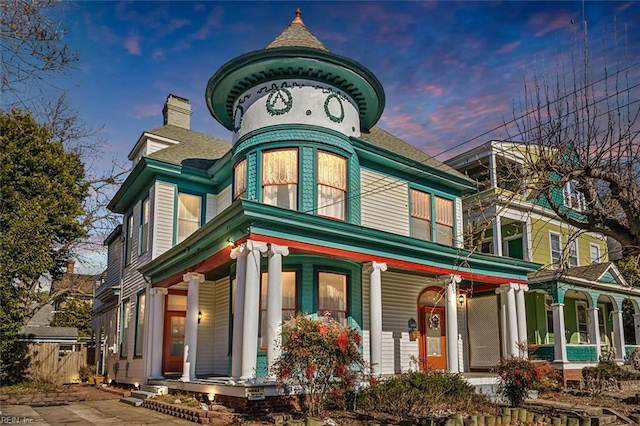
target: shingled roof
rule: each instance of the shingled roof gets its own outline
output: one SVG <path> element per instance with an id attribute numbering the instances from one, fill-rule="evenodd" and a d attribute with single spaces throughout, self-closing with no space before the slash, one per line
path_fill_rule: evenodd
<path id="1" fill-rule="evenodd" d="M 614 269 L 613 264 L 609 263 L 601 263 L 597 264 L 593 264 L 577 267 L 564 268 L 555 270 L 551 269 L 542 269 L 528 274 L 529 279 L 540 279 L 547 278 L 551 279 L 574 278 L 591 281 L 599 281 L 602 276 L 610 269 Z"/>
<path id="2" fill-rule="evenodd" d="M 266 49 L 285 47 L 304 47 L 313 48 L 325 51 L 329 51 L 318 38 L 313 35 L 306 27 L 301 18 L 301 13 L 299 8 L 297 8 L 295 17 L 289 26 L 278 36 L 270 43 L 266 47 Z"/>
<path id="3" fill-rule="evenodd" d="M 380 128 L 381 127 L 373 126 L 368 133 L 362 132 L 359 138 L 373 145 L 398 154 L 413 160 L 417 163 L 421 163 L 428 166 L 463 178 L 469 180 L 467 176 L 461 173 L 447 165 L 431 157 L 422 151 L 399 138 Z"/>
<path id="4" fill-rule="evenodd" d="M 152 153 L 148 157 L 176 164 L 185 165 L 196 168 L 206 170 L 231 149 L 232 145 L 228 142 L 205 134 L 173 125 L 165 125 L 146 131 L 146 133 L 159 136 L 178 141 L 179 143 Z"/>

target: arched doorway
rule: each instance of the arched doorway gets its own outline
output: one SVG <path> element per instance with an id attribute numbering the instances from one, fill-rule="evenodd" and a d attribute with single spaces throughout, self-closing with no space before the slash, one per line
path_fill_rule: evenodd
<path id="1" fill-rule="evenodd" d="M 424 370 L 429 369 L 443 370 L 447 368 L 446 353 L 446 332 L 445 309 L 445 298 L 444 289 L 437 287 L 428 287 L 421 292 L 418 299 L 418 305 L 419 319 L 418 323 L 420 335 L 419 344 L 420 368 Z"/>

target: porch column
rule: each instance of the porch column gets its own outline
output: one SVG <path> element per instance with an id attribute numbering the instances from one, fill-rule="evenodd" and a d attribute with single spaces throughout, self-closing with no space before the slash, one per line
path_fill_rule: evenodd
<path id="1" fill-rule="evenodd" d="M 614 345 L 616 352 L 615 359 L 618 361 L 623 361 L 626 354 L 625 351 L 625 343 L 623 323 L 623 319 L 622 310 L 616 310 L 612 312 L 613 318 L 614 337 L 615 339 Z"/>
<path id="2" fill-rule="evenodd" d="M 640 345 L 640 314 L 636 313 L 635 315 L 634 313 L 634 321 L 635 339 L 635 343 L 636 345 Z"/>
<path id="3" fill-rule="evenodd" d="M 245 283 L 242 342 L 242 363 L 240 379 L 245 380 L 251 379 L 255 377 L 257 361 L 259 321 L 260 299 L 260 263 L 261 253 L 267 252 L 267 243 L 251 240 L 247 240 L 246 245 L 247 253 Z"/>
<path id="4" fill-rule="evenodd" d="M 532 230 L 531 219 L 527 217 L 523 231 L 523 242 L 524 256 L 524 260 L 528 261 L 532 261 Z"/>
<path id="5" fill-rule="evenodd" d="M 150 356 L 150 374 L 149 379 L 163 379 L 162 365 L 164 329 L 164 309 L 165 297 L 169 291 L 166 288 L 156 287 L 150 289 L 149 293 L 151 300 L 150 306 L 151 310 L 149 319 L 145 325 L 151 336 L 149 348 Z"/>
<path id="6" fill-rule="evenodd" d="M 492 238 L 493 240 L 493 254 L 499 256 L 503 256 L 502 247 L 501 222 L 501 216 L 496 214 L 493 221 L 493 230 L 492 228 L 493 234 Z"/>
<path id="7" fill-rule="evenodd" d="M 266 331 L 267 353 L 267 377 L 274 378 L 271 369 L 276 360 L 280 357 L 281 351 L 280 333 L 282 325 L 282 257 L 288 255 L 289 251 L 288 247 L 274 244 L 270 244 L 268 266 L 267 310 L 267 327 Z"/>
<path id="8" fill-rule="evenodd" d="M 382 305 L 381 282 L 381 272 L 387 270 L 387 264 L 373 261 L 368 268 L 370 276 L 370 289 L 369 293 L 370 315 L 370 354 L 371 372 L 372 376 L 379 376 L 381 372 L 382 352 L 381 354 L 382 338 Z"/>
<path id="9" fill-rule="evenodd" d="M 515 287 L 515 291 L 517 310 L 517 319 L 518 343 L 519 355 L 523 358 L 528 358 L 528 352 L 526 347 L 523 348 L 521 345 L 526 345 L 527 341 L 526 307 L 525 302 L 525 293 L 528 289 L 528 285 L 518 285 Z"/>
<path id="10" fill-rule="evenodd" d="M 568 362 L 566 344 L 564 314 L 564 303 L 555 303 L 551 305 L 552 309 L 554 338 L 554 362 L 560 362 L 564 363 Z"/>
<path id="11" fill-rule="evenodd" d="M 589 323 L 588 321 L 589 328 L 588 330 L 590 343 L 596 345 L 596 360 L 599 360 L 601 356 L 601 342 L 599 330 L 599 310 L 596 306 L 596 308 L 587 308 L 588 313 Z"/>
<path id="12" fill-rule="evenodd" d="M 461 281 L 461 277 L 458 275 L 452 274 L 447 278 L 446 289 L 446 307 L 445 311 L 446 323 L 447 362 L 448 371 L 454 373 L 459 372 L 458 339 L 457 306 L 457 299 L 456 295 L 457 291 L 457 286 Z"/>
<path id="13" fill-rule="evenodd" d="M 183 275 L 183 281 L 188 283 L 187 303 L 185 325 L 183 373 L 180 381 L 187 382 L 195 378 L 195 369 L 197 345 L 197 332 L 198 322 L 199 300 L 199 286 L 204 280 L 204 275 L 191 272 Z"/>
<path id="14" fill-rule="evenodd" d="M 231 365 L 231 376 L 236 379 L 240 377 L 242 369 L 242 340 L 244 313 L 244 304 L 245 284 L 246 268 L 247 252 L 243 243 L 242 245 L 233 248 L 230 255 L 231 258 L 236 260 L 236 276 L 235 283 L 236 287 L 235 294 L 233 320 L 232 360 Z"/>
<path id="15" fill-rule="evenodd" d="M 505 331 L 502 336 L 506 339 L 506 343 L 502 345 L 505 350 L 504 355 L 507 357 L 517 357 L 519 353 L 518 350 L 518 326 L 515 291 L 515 285 L 509 283 L 501 285 L 499 289 L 496 290 L 496 293 L 500 293 L 503 314 L 501 315 L 505 324 Z"/>

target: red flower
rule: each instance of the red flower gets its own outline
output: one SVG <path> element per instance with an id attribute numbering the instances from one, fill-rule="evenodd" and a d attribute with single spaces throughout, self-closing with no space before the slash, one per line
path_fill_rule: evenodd
<path id="1" fill-rule="evenodd" d="M 298 334 L 295 332 L 291 334 L 291 338 L 292 340 L 296 340 L 298 338 Z"/>
<path id="2" fill-rule="evenodd" d="M 355 333 L 354 336 L 354 341 L 357 346 L 359 346 L 361 342 L 361 335 L 359 333 Z"/>
<path id="3" fill-rule="evenodd" d="M 320 335 L 326 335 L 328 332 L 328 327 L 327 327 L 324 325 L 319 325 L 318 327 L 318 331 Z"/>
<path id="4" fill-rule="evenodd" d="M 311 381 L 316 370 L 316 366 L 312 364 L 306 370 L 306 375 L 308 380 Z"/>
<path id="5" fill-rule="evenodd" d="M 347 346 L 348 342 L 348 337 L 346 333 L 341 333 L 337 338 L 337 342 L 338 346 L 342 352 L 344 352 Z"/>
<path id="6" fill-rule="evenodd" d="M 377 378 L 373 377 L 371 377 L 369 381 L 371 386 L 375 386 L 378 382 Z"/>
<path id="7" fill-rule="evenodd" d="M 285 378 L 289 376 L 290 374 L 290 372 L 285 368 L 284 367 L 281 371 L 281 374 L 282 378 Z"/>
<path id="8" fill-rule="evenodd" d="M 344 365 L 340 365 L 336 368 L 336 372 L 339 377 L 342 377 L 346 371 L 346 369 Z"/>

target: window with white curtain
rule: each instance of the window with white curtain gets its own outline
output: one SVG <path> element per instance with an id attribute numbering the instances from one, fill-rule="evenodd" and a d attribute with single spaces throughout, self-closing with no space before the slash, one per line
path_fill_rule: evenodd
<path id="1" fill-rule="evenodd" d="M 294 210 L 297 209 L 298 160 L 298 149 L 278 149 L 264 152 L 262 156 L 262 171 L 263 203 L 277 206 Z"/>
<path id="2" fill-rule="evenodd" d="M 418 239 L 430 241 L 431 239 L 431 194 L 412 189 L 410 190 L 411 202 L 411 236 Z"/>
<path id="3" fill-rule="evenodd" d="M 317 312 L 319 317 L 328 316 L 341 323 L 346 325 L 347 311 L 347 276 L 339 273 L 325 272 L 319 272 L 318 277 L 318 310 Z"/>
<path id="4" fill-rule="evenodd" d="M 238 198 L 244 198 L 246 191 L 246 158 L 238 163 L 236 165 L 234 169 L 234 190 L 233 199 L 235 200 Z"/>
<path id="5" fill-rule="evenodd" d="M 560 234 L 550 232 L 550 242 L 551 262 L 552 266 L 556 267 L 560 267 L 562 263 L 562 251 L 561 238 Z"/>
<path id="6" fill-rule="evenodd" d="M 453 210 L 453 200 L 442 198 L 435 195 L 436 229 L 436 234 L 435 241 L 441 244 L 452 246 L 453 242 L 454 217 Z"/>
<path id="7" fill-rule="evenodd" d="M 296 271 L 283 271 L 281 283 L 282 299 L 282 322 L 286 321 L 294 316 L 296 312 Z M 260 319 L 260 325 L 259 329 L 260 347 L 264 351 L 267 347 L 266 335 L 267 325 L 267 308 L 268 286 L 268 273 L 261 273 Z"/>
<path id="8" fill-rule="evenodd" d="M 195 195 L 183 193 L 178 193 L 178 218 L 177 243 L 181 242 L 194 232 L 200 227 L 201 209 L 201 197 Z"/>
<path id="9" fill-rule="evenodd" d="M 345 158 L 325 151 L 318 151 L 317 158 L 318 194 L 317 215 L 345 221 L 346 209 L 347 171 L 347 163 Z"/>

